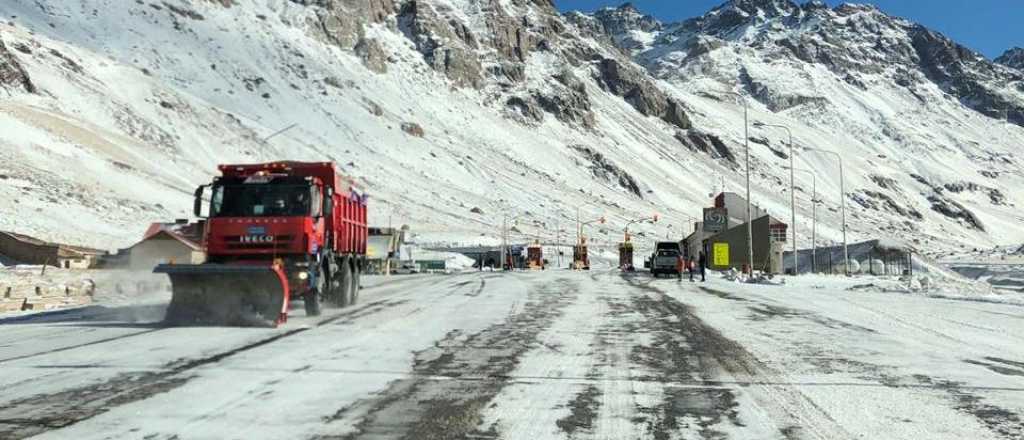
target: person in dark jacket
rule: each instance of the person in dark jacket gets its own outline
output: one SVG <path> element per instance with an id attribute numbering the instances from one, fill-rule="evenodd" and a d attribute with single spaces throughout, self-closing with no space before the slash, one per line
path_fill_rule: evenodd
<path id="1" fill-rule="evenodd" d="M 700 272 L 702 282 L 706 282 L 706 269 L 705 271 L 706 263 L 706 255 L 702 250 L 699 254 L 699 261 L 698 261 Z"/>
<path id="2" fill-rule="evenodd" d="M 686 262 L 683 256 L 679 255 L 677 258 L 676 266 L 678 281 L 680 281 L 681 283 L 684 267 Z"/>

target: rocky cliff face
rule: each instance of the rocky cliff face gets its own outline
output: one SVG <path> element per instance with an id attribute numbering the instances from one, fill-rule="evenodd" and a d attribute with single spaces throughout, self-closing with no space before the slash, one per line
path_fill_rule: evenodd
<path id="1" fill-rule="evenodd" d="M 0 3 L 0 37 L 0 77 L 6 90 L 38 90 L 37 94 L 5 92 L 0 125 L 18 130 L 0 130 L 0 199 L 0 227 L 60 240 L 88 243 L 134 241 L 133 225 L 147 211 L 147 222 L 188 215 L 191 186 L 207 181 L 215 164 L 282 159 L 334 160 L 385 203 L 373 204 L 378 219 L 393 205 L 409 212 L 400 214 L 443 241 L 490 235 L 510 208 L 529 210 L 534 224 L 554 224 L 562 207 L 600 199 L 590 214 L 622 219 L 653 210 L 680 221 L 706 202 L 708 191 L 741 187 L 749 154 L 752 191 L 759 202 L 776 210 L 789 208 L 788 158 L 817 175 L 819 236 L 838 239 L 838 204 L 848 202 L 852 238 L 876 238 L 880 230 L 933 246 L 1024 241 L 1024 230 L 1016 229 L 1024 182 L 1015 176 L 1024 130 L 985 115 L 986 107 L 1014 118 L 1014 105 L 1020 104 L 1018 70 L 984 61 L 941 36 L 869 7 L 759 0 L 731 1 L 701 18 L 665 25 L 628 5 L 595 13 L 559 15 L 548 0 L 296 0 L 263 2 L 164 0 L 158 6 L 134 1 L 93 15 L 95 0 L 6 0 Z M 751 127 L 749 149 L 744 151 L 743 106 L 710 92 L 735 90 L 750 96 L 750 119 L 793 127 L 795 151 L 789 149 L 783 132 Z M 806 145 L 839 152 L 846 161 L 846 194 L 840 194 L 834 161 L 805 150 Z M 810 217 L 811 179 L 797 174 L 798 217 Z M 75 218 L 74 229 L 50 219 Z"/>
<path id="2" fill-rule="evenodd" d="M 593 128 L 594 122 L 588 89 L 572 71 L 585 70 L 601 88 L 622 98 L 643 115 L 656 117 L 677 128 L 686 129 L 690 124 L 683 104 L 669 96 L 654 83 L 645 71 L 608 46 L 582 36 L 573 30 L 547 0 L 520 0 L 509 3 L 498 0 L 484 0 L 459 9 L 444 2 L 409 0 L 397 4 L 397 27 L 411 40 L 430 66 L 449 77 L 455 86 L 490 90 L 504 99 L 509 110 L 527 121 L 542 122 L 546 113 L 560 121 L 578 127 Z M 528 75 L 534 53 L 546 54 L 541 71 L 553 72 L 546 76 Z M 635 24 L 643 27 L 650 20 L 638 19 Z"/>
<path id="3" fill-rule="evenodd" d="M 1024 71 L 1024 48 L 1016 47 L 1008 50 L 999 57 L 997 57 L 994 61 L 1005 66 Z"/>
<path id="4" fill-rule="evenodd" d="M 603 90 L 621 97 L 643 115 L 657 117 L 679 130 L 691 127 L 683 103 L 668 96 L 642 69 L 620 53 L 603 36 L 607 34 L 604 28 L 592 34 L 596 40 L 580 33 L 557 12 L 550 0 L 482 0 L 459 5 L 443 1 L 419 0 L 290 0 L 314 11 L 308 18 L 310 32 L 318 38 L 359 55 L 367 67 L 376 72 L 385 73 L 392 60 L 376 35 L 367 31 L 375 25 L 399 33 L 409 40 L 431 68 L 447 77 L 454 87 L 486 90 L 504 104 L 511 117 L 527 124 L 541 123 L 548 116 L 574 127 L 592 129 L 595 125 L 588 88 L 573 71 L 589 71 L 588 76 Z M 642 16 L 629 4 L 605 17 L 610 31 L 635 27 L 652 30 L 660 28 L 660 23 L 648 16 Z M 528 74 L 534 53 L 545 54 L 545 65 L 534 71 L 546 71 L 547 75 Z"/>
<path id="5" fill-rule="evenodd" d="M 981 213 L 1003 210 L 1005 193 L 1012 190 L 1005 182 L 1009 167 L 1021 167 L 1018 144 L 1024 125 L 1024 73 L 1016 67 L 1024 60 L 1024 50 L 1011 51 L 994 62 L 924 26 L 889 15 L 871 5 L 843 4 L 833 8 L 818 0 L 800 4 L 790 0 L 730 0 L 701 16 L 676 23 L 659 23 L 629 5 L 588 14 L 569 13 L 565 16 L 585 34 L 615 44 L 655 77 L 670 85 L 691 107 L 687 114 L 699 129 L 678 132 L 676 138 L 688 148 L 734 163 L 735 138 L 743 139 L 742 113 L 722 123 L 723 112 L 741 112 L 740 102 L 712 91 L 741 93 L 748 97 L 753 120 L 773 120 L 792 129 L 796 143 L 840 152 L 858 183 L 847 183 L 846 199 L 877 216 L 877 228 L 892 233 L 913 233 L 927 222 L 954 222 L 961 229 L 997 234 Z M 778 161 L 788 159 L 785 131 L 753 128 L 750 133 L 754 169 L 770 182 Z M 797 148 L 796 158 L 810 158 L 808 168 L 824 171 L 817 155 Z M 948 191 L 947 185 L 958 188 L 964 180 L 972 191 Z M 882 177 L 887 184 L 882 187 L 862 176 Z M 718 104 L 700 104 L 706 99 Z"/>
<path id="6" fill-rule="evenodd" d="M 19 63 L 16 56 L 12 53 L 4 43 L 2 37 L 4 36 L 0 33 L 0 86 L 7 87 L 12 87 L 16 89 L 32 93 L 36 91 L 35 87 L 28 75 Z M 31 54 L 31 49 L 27 46 L 19 46 L 19 50 L 26 55 Z"/>
<path id="7" fill-rule="evenodd" d="M 106 213 L 104 206 L 149 203 L 177 212 L 177 191 L 208 179 L 214 164 L 282 159 L 333 160 L 361 181 L 377 199 L 405 207 L 425 230 L 432 221 L 436 231 L 476 229 L 468 237 L 490 232 L 491 217 L 516 206 L 554 219 L 556 202 L 574 205 L 576 199 L 605 199 L 602 209 L 623 217 L 668 197 L 679 201 L 676 183 L 663 178 L 667 170 L 681 170 L 683 164 L 657 160 L 687 150 L 675 136 L 692 130 L 688 106 L 604 37 L 592 38 L 581 33 L 546 0 L 297 0 L 262 2 L 168 0 L 159 2 L 133 2 L 92 15 L 95 0 L 13 0 L 0 2 L 0 13 L 15 20 L 0 22 L 0 31 L 16 34 L 3 49 L 4 84 L 19 82 L 18 64 L 7 57 L 9 48 L 38 85 L 41 95 L 3 103 L 0 126 L 15 126 L 37 135 L 28 149 L 25 136 L 0 129 L 0 162 L 16 165 L 0 168 L 0 174 L 44 188 L 72 188 L 83 200 L 32 196 L 33 207 L 45 213 L 76 212 L 88 229 L 102 233 L 71 237 L 76 241 L 136 239 L 129 229 L 138 218 Z M 0 183 L 0 198 L 19 200 L 0 207 L 0 227 L 57 239 L 60 233 L 48 224 L 10 214 L 24 212 L 22 188 Z M 119 185 L 117 192 L 94 182 L 64 182 L 80 176 L 67 170 L 72 161 L 51 159 L 76 150 L 101 174 L 119 177 L 118 182 L 159 182 L 145 194 L 134 184 Z M 713 154 L 696 153 L 686 169 L 714 167 L 719 162 Z M 36 56 L 20 56 L 13 44 L 36 48 Z"/>
<path id="8" fill-rule="evenodd" d="M 847 83 L 862 88 L 881 80 L 896 82 L 914 94 L 925 83 L 931 83 L 972 109 L 986 116 L 1003 119 L 1024 127 L 1024 102 L 1018 97 L 1008 97 L 1003 89 L 1006 84 L 1016 84 L 1018 93 L 1024 93 L 1024 74 L 1001 66 L 936 32 L 914 23 L 888 15 L 871 5 L 842 4 L 832 10 L 818 0 L 800 5 L 789 0 L 732 0 L 700 17 L 665 26 L 651 38 L 652 42 L 640 51 L 633 45 L 622 47 L 636 53 L 637 60 L 659 77 L 670 78 L 689 73 L 688 67 L 703 66 L 707 59 L 704 55 L 728 45 L 753 49 L 759 57 L 822 66 Z M 757 82 L 740 78 L 754 98 L 778 111 L 815 101 L 781 90 L 772 90 Z M 611 41 L 622 41 L 621 35 L 639 31 L 639 26 L 614 28 Z"/>
<path id="9" fill-rule="evenodd" d="M 663 24 L 651 15 L 644 15 L 631 3 L 627 3 L 617 8 L 603 8 L 590 15 L 577 12 L 566 13 L 566 18 L 580 29 L 583 35 L 596 38 L 606 38 L 613 44 L 629 53 L 642 49 L 651 43 L 652 36 L 663 30 Z"/>

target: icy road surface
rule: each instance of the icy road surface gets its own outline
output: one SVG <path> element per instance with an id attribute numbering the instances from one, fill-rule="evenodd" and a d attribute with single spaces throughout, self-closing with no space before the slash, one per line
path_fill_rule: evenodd
<path id="1" fill-rule="evenodd" d="M 154 305 L 144 310 L 90 309 L 0 322 L 0 438 L 87 439 L 487 439 L 1018 439 L 1024 437 L 1024 310 L 1020 306 L 821 288 L 737 285 L 716 279 L 706 284 L 603 272 L 550 271 L 534 273 L 399 277 L 368 280 L 359 305 L 315 318 L 296 316 L 281 329 L 169 328 L 124 317 L 152 315 Z"/>

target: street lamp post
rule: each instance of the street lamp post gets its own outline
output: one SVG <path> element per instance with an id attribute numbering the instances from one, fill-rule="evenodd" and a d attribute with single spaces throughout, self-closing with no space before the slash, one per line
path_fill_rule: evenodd
<path id="1" fill-rule="evenodd" d="M 684 234 L 691 227 L 692 227 L 694 232 L 696 232 L 696 221 L 697 217 L 691 216 L 687 214 L 679 214 L 685 217 L 689 220 L 689 224 L 688 222 L 689 227 L 684 229 Z"/>
<path id="2" fill-rule="evenodd" d="M 818 203 L 816 188 L 816 176 L 812 171 L 804 169 L 789 167 L 793 170 L 805 173 L 811 176 L 812 180 L 812 269 L 811 273 L 816 273 L 816 207 Z"/>
<path id="3" fill-rule="evenodd" d="M 273 133 L 270 135 L 263 138 L 261 142 L 266 142 L 273 138 L 286 132 L 298 126 L 300 124 L 296 123 L 294 123 L 290 125 Z"/>
<path id="4" fill-rule="evenodd" d="M 509 225 L 517 223 L 522 214 L 511 216 L 504 214 L 503 217 L 502 233 L 501 264 L 502 270 L 505 270 L 509 257 L 509 245 L 511 232 Z"/>
<path id="5" fill-rule="evenodd" d="M 582 228 L 583 226 L 581 222 L 581 208 L 593 205 L 597 203 L 597 201 L 590 201 L 577 205 L 576 213 L 577 233 L 577 237 L 576 244 L 578 245 L 582 236 Z"/>
<path id="6" fill-rule="evenodd" d="M 628 236 L 628 230 L 631 225 L 636 223 L 647 222 L 651 222 L 653 223 L 658 221 L 658 216 L 656 215 L 652 217 L 641 218 L 629 221 L 626 225 L 624 229 L 624 233 Z M 668 226 L 671 228 L 671 225 Z"/>
<path id="7" fill-rule="evenodd" d="M 779 128 L 784 130 L 788 133 L 789 141 L 788 145 L 790 152 L 789 156 L 790 162 L 790 174 L 791 186 L 790 190 L 791 196 L 791 209 L 792 235 L 793 241 L 792 245 L 793 253 L 793 275 L 799 275 L 798 264 L 797 245 L 796 222 L 795 189 L 795 155 L 792 132 L 787 126 L 755 122 L 754 127 L 764 127 Z"/>
<path id="8" fill-rule="evenodd" d="M 499 264 L 503 272 L 505 270 L 505 266 L 507 247 L 507 239 L 506 235 L 508 214 L 503 214 L 501 236 L 501 247 L 500 256 L 501 260 Z"/>
<path id="9" fill-rule="evenodd" d="M 746 163 L 746 193 L 747 211 L 746 215 L 747 231 L 748 269 L 748 274 L 752 275 L 754 264 L 752 242 L 752 223 L 751 190 L 750 171 L 751 169 L 749 141 L 749 106 L 745 96 L 740 93 L 729 91 L 723 92 L 713 92 L 713 93 L 734 95 L 742 101 L 744 108 L 744 140 Z"/>
<path id="10" fill-rule="evenodd" d="M 839 164 L 841 191 L 841 196 L 840 201 L 841 205 L 842 221 L 843 248 L 844 256 L 844 273 L 849 275 L 849 270 L 850 264 L 848 250 L 846 212 L 846 203 L 844 177 L 843 164 L 843 157 L 837 153 L 832 151 L 808 147 L 807 150 L 833 155 L 837 158 Z"/>

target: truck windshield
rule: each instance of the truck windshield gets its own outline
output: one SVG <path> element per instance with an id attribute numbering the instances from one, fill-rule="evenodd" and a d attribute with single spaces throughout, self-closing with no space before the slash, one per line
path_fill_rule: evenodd
<path id="1" fill-rule="evenodd" d="M 214 186 L 211 202 L 211 217 L 258 217 L 281 216 L 306 216 L 311 215 L 311 187 L 307 185 L 273 184 L 239 184 Z"/>

